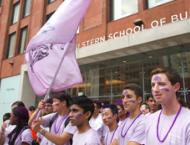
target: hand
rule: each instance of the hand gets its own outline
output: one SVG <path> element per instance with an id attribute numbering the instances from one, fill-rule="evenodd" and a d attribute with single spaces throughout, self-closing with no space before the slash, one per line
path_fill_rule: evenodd
<path id="1" fill-rule="evenodd" d="M 38 105 L 38 109 L 44 109 L 45 108 L 45 104 L 46 104 L 44 100 L 41 100 Z"/>
<path id="2" fill-rule="evenodd" d="M 32 126 L 31 127 L 35 132 L 39 132 L 42 128 L 39 126 L 42 124 L 42 120 L 36 120 L 32 122 Z"/>

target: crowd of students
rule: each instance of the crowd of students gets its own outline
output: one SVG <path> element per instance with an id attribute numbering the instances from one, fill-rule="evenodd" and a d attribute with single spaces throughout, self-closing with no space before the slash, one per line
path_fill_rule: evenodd
<path id="1" fill-rule="evenodd" d="M 126 84 L 126 85 L 121 93 L 122 104 L 111 104 L 107 103 L 103 105 L 100 102 L 94 101 L 85 96 L 71 97 L 65 92 L 52 94 L 52 98 L 40 101 L 36 109 L 30 107 L 28 112 L 23 102 L 18 101 L 14 102 L 11 106 L 12 113 L 4 115 L 4 122 L 1 128 L 0 137 L 0 145 L 30 145 L 34 144 L 47 145 L 123 145 L 190 145 L 190 111 L 179 102 L 176 95 L 180 88 L 180 82 L 181 82 L 179 74 L 173 70 L 160 67 L 153 70 L 151 74 L 151 84 L 152 96 L 147 98 L 146 102 L 142 102 L 143 93 L 141 88 L 138 84 L 132 83 Z"/>

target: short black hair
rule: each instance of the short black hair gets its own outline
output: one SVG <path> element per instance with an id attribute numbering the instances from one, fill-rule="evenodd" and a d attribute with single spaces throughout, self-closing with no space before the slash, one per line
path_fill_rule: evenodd
<path id="1" fill-rule="evenodd" d="M 56 93 L 52 94 L 52 99 L 57 99 L 61 101 L 61 102 L 65 101 L 68 108 L 71 104 L 72 100 L 72 99 L 70 95 L 68 93 L 64 92 L 59 92 L 61 93 Z"/>
<path id="2" fill-rule="evenodd" d="M 11 114 L 8 112 L 9 113 L 5 113 L 3 116 L 3 122 L 10 119 Z"/>
<path id="3" fill-rule="evenodd" d="M 139 87 L 141 86 L 135 83 L 130 83 L 128 84 L 124 87 L 124 90 L 128 89 L 134 91 L 135 95 L 142 98 L 143 96 L 143 92 L 141 87 Z"/>
<path id="4" fill-rule="evenodd" d="M 94 105 L 95 103 L 97 107 L 99 110 L 102 106 L 102 102 L 98 101 L 94 101 Z"/>
<path id="5" fill-rule="evenodd" d="M 29 106 L 28 110 L 29 108 L 29 111 L 35 111 L 36 108 L 33 106 Z"/>
<path id="6" fill-rule="evenodd" d="M 103 109 L 108 108 L 110 109 L 113 115 L 117 114 L 116 115 L 118 114 L 118 110 L 116 105 L 112 104 L 107 104 L 103 106 Z"/>
<path id="7" fill-rule="evenodd" d="M 45 103 L 53 104 L 53 99 L 51 98 L 47 98 L 49 99 L 45 100 Z"/>
<path id="8" fill-rule="evenodd" d="M 78 97 L 73 98 L 72 105 L 74 105 L 74 104 L 79 106 L 79 107 L 83 109 L 84 113 L 89 111 L 90 113 L 91 111 L 91 114 L 89 118 L 90 119 L 94 111 L 94 105 L 92 100 L 86 97 L 82 97 L 78 96 Z"/>

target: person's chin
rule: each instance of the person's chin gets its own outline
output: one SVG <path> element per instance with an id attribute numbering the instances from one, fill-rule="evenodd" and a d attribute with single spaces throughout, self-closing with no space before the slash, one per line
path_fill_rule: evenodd
<path id="1" fill-rule="evenodd" d="M 72 121 L 70 119 L 70 122 L 72 126 L 76 126 L 76 124 Z"/>

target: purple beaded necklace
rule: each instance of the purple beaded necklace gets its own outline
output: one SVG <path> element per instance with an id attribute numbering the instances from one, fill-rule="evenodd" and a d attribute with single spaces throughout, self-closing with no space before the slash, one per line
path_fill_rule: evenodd
<path id="1" fill-rule="evenodd" d="M 180 105 L 180 107 L 171 125 L 169 129 L 163 139 L 160 138 L 159 133 L 159 131 L 160 119 L 162 112 L 161 110 L 157 121 L 157 129 L 156 127 L 157 138 L 159 141 L 159 142 L 163 143 L 166 139 L 168 135 L 173 127 L 181 111 L 182 107 Z"/>
<path id="2" fill-rule="evenodd" d="M 122 126 L 121 135 L 123 137 L 125 137 L 129 130 L 137 119 L 141 116 L 142 113 L 140 113 L 132 122 L 128 128 L 127 129 L 125 133 L 123 135 L 123 131 L 126 124 L 126 120 L 124 124 L 123 122 L 124 125 Z"/>
<path id="3" fill-rule="evenodd" d="M 113 138 L 116 131 L 118 127 L 119 126 L 117 126 L 113 133 L 111 138 L 110 143 L 112 143 Z M 108 145 L 108 134 L 107 134 L 105 142 L 106 142 L 106 145 Z"/>
<path id="4" fill-rule="evenodd" d="M 57 134 L 59 131 L 61 127 L 63 122 L 66 120 L 67 116 L 68 115 L 64 115 L 58 123 L 58 119 L 57 117 L 53 130 L 54 128 L 54 132 Z"/>

